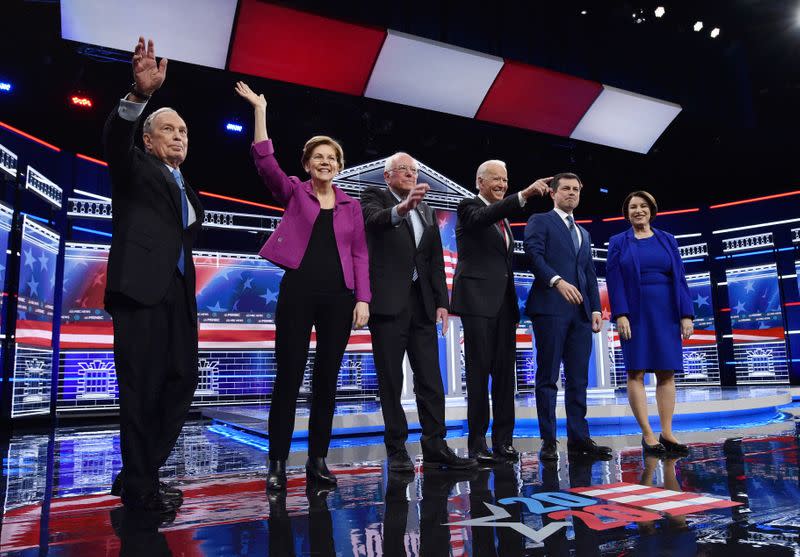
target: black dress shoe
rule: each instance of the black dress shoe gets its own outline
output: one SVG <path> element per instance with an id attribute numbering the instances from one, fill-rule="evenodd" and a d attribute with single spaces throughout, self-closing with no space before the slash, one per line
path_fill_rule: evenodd
<path id="1" fill-rule="evenodd" d="M 661 434 L 659 437 L 659 442 L 664 448 L 667 453 L 682 455 L 689 455 L 689 449 L 687 445 L 666 440 Z"/>
<path id="2" fill-rule="evenodd" d="M 414 473 L 414 465 L 406 450 L 402 449 L 388 456 L 388 470 L 391 472 L 399 472 Z"/>
<path id="3" fill-rule="evenodd" d="M 159 493 L 153 493 L 138 495 L 133 495 L 123 492 L 121 496 L 122 502 L 126 509 L 133 511 L 141 511 L 149 513 L 165 514 L 176 513 L 178 506 L 175 502 L 162 498 Z"/>
<path id="4" fill-rule="evenodd" d="M 469 458 L 459 457 L 449 446 L 445 446 L 438 451 L 425 454 L 423 454 L 423 468 L 430 469 L 439 469 L 462 470 L 471 469 L 477 467 L 477 461 L 473 458 Z"/>
<path id="5" fill-rule="evenodd" d="M 306 470 L 307 482 L 312 482 L 318 484 L 336 486 L 337 484 L 337 480 L 335 476 L 328 468 L 324 457 L 309 457 L 306 463 Z"/>
<path id="6" fill-rule="evenodd" d="M 642 437 L 641 443 L 644 454 L 656 456 L 660 456 L 666 454 L 666 449 L 664 445 L 660 442 L 650 445 L 645 442 L 644 437 Z"/>
<path id="7" fill-rule="evenodd" d="M 555 440 L 547 440 L 543 442 L 543 443 L 539 453 L 539 457 L 541 461 L 558 461 L 558 451 L 557 446 L 558 442 Z"/>
<path id="8" fill-rule="evenodd" d="M 590 437 L 581 441 L 568 441 L 568 454 L 573 457 L 586 457 L 601 460 L 610 460 L 612 457 L 612 450 L 610 447 L 597 445 Z"/>
<path id="9" fill-rule="evenodd" d="M 159 482 L 159 492 L 163 499 L 176 503 L 179 507 L 183 502 L 183 494 L 182 490 L 169 485 L 164 482 Z M 112 485 L 111 492 L 112 496 L 123 497 L 123 472 L 121 471 L 117 475 Z"/>
<path id="10" fill-rule="evenodd" d="M 494 445 L 493 450 L 494 454 L 499 456 L 506 460 L 513 461 L 518 461 L 520 456 L 519 452 L 510 444 L 505 444 L 503 445 Z"/>
<path id="11" fill-rule="evenodd" d="M 270 460 L 267 476 L 266 487 L 267 491 L 277 492 L 285 490 L 287 482 L 286 477 L 286 469 L 285 460 Z"/>
<path id="12" fill-rule="evenodd" d="M 470 458 L 475 459 L 480 466 L 482 464 L 487 465 L 492 465 L 500 463 L 504 461 L 500 457 L 493 453 L 485 446 L 469 450 L 468 454 Z"/>

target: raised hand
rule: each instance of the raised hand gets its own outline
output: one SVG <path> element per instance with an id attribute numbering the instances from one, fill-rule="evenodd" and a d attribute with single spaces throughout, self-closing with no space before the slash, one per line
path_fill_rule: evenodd
<path id="1" fill-rule="evenodd" d="M 238 81 L 235 86 L 235 92 L 250 103 L 255 108 L 266 109 L 267 102 L 263 94 L 257 95 L 244 81 Z"/>
<path id="2" fill-rule="evenodd" d="M 166 58 L 162 58 L 160 63 L 156 63 L 154 44 L 153 40 L 148 40 L 146 46 L 144 37 L 140 37 L 135 48 L 132 60 L 132 64 L 133 76 L 137 91 L 149 96 L 161 87 L 165 79 L 168 62 Z"/>
<path id="3" fill-rule="evenodd" d="M 550 189 L 548 184 L 552 177 L 538 179 L 522 191 L 522 194 L 525 199 L 527 199 L 535 195 L 545 196 L 549 193 Z"/>
<path id="4" fill-rule="evenodd" d="M 405 198 L 397 207 L 398 214 L 403 217 L 418 206 L 422 201 L 425 195 L 430 189 L 429 185 L 425 183 L 420 183 L 415 185 Z"/>

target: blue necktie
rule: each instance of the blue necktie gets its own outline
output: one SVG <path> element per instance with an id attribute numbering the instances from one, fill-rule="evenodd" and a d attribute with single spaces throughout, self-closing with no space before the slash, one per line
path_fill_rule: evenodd
<path id="1" fill-rule="evenodd" d="M 570 234 L 575 248 L 576 254 L 579 250 L 580 245 L 579 241 L 577 229 L 574 222 L 572 215 L 568 215 L 566 218 L 568 222 Z"/>
<path id="2" fill-rule="evenodd" d="M 178 169 L 172 169 L 172 173 L 178 186 L 180 189 L 181 205 L 182 227 L 184 230 L 187 226 L 188 222 L 188 203 L 181 173 Z M 181 274 L 184 275 L 185 265 L 185 257 L 183 248 L 182 246 L 178 262 L 177 267 Z"/>

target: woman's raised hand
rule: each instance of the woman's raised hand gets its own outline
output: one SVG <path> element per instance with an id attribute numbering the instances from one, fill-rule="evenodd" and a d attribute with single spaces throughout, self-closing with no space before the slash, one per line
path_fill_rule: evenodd
<path id="1" fill-rule="evenodd" d="M 244 81 L 238 81 L 235 86 L 235 90 L 237 94 L 246 100 L 255 108 L 259 108 L 266 109 L 267 102 L 263 94 L 256 94 Z"/>

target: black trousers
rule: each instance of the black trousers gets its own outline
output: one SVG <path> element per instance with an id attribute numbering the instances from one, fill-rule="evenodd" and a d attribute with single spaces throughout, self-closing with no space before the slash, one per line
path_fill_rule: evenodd
<path id="1" fill-rule="evenodd" d="M 516 323 L 512 318 L 512 305 L 517 301 L 506 296 L 497 315 L 491 318 L 479 316 L 461 315 L 464 332 L 468 418 L 468 446 L 470 450 L 477 450 L 486 446 L 485 438 L 489 425 L 489 377 L 491 376 L 492 387 L 491 391 L 493 419 L 492 426 L 492 446 L 511 444 L 515 422 L 514 392 L 515 388 L 515 366 Z"/>
<path id="2" fill-rule="evenodd" d="M 158 470 L 168 459 L 186 419 L 198 381 L 198 332 L 196 319 L 192 315 L 191 302 L 194 292 L 188 292 L 184 278 L 177 271 L 163 301 L 153 306 L 143 306 L 123 296 L 112 297 L 110 308 L 113 320 L 115 365 L 119 389 L 120 417 L 120 441 L 124 473 L 123 488 L 126 494 L 134 497 L 154 493 L 158 490 Z"/>
<path id="3" fill-rule="evenodd" d="M 408 426 L 401 400 L 403 381 L 402 365 L 404 354 L 407 350 L 412 369 L 415 395 L 422 432 L 421 442 L 423 454 L 436 452 L 444 446 L 444 438 L 446 434 L 445 419 L 444 390 L 440 371 L 436 325 L 427 316 L 418 286 L 412 286 L 409 302 L 406 308 L 396 316 L 371 315 L 369 324 L 372 340 L 374 360 L 377 372 L 380 400 L 384 423 L 384 439 L 388 456 L 404 449 L 408 434 Z"/>
<path id="4" fill-rule="evenodd" d="M 310 457 L 326 457 L 330 441 L 337 383 L 342 358 L 350 336 L 355 299 L 353 293 L 346 290 L 335 294 L 310 292 L 291 275 L 285 275 L 282 281 L 276 308 L 276 337 L 275 346 L 277 369 L 268 419 L 269 455 L 270 460 L 284 460 L 288 457 L 295 421 L 297 399 L 307 363 L 312 325 L 316 330 L 316 353 L 313 366 L 311 411 L 309 425 L 308 453 Z"/>

